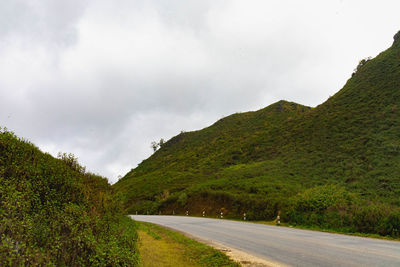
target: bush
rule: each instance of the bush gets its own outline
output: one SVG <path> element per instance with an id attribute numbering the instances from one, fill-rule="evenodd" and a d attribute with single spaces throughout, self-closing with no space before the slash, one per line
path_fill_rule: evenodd
<path id="1" fill-rule="evenodd" d="M 347 224 L 349 220 L 348 213 L 354 201 L 355 197 L 348 192 L 342 187 L 335 185 L 325 185 L 308 189 L 289 200 L 289 204 L 283 218 L 284 219 L 292 223 L 313 226 L 324 226 L 340 228 L 348 226 Z"/>
<path id="2" fill-rule="evenodd" d="M 308 189 L 292 198 L 285 214 L 283 219 L 287 222 L 305 226 L 314 226 L 339 230 L 348 232 L 373 233 L 395 237 L 400 237 L 400 209 L 391 205 L 366 201 L 360 199 L 346 191 L 344 188 L 333 185 L 321 186 Z"/>
<path id="3" fill-rule="evenodd" d="M 179 196 L 177 201 L 178 203 L 181 207 L 185 207 L 187 203 L 188 197 L 186 193 L 181 193 Z"/>
<path id="4" fill-rule="evenodd" d="M 136 249 L 136 226 L 134 222 L 123 215 L 120 198 L 114 194 L 106 179 L 90 173 L 85 173 L 85 168 L 79 165 L 75 157 L 71 154 L 61 154 L 61 159 L 56 159 L 49 155 L 41 152 L 33 145 L 16 137 L 13 133 L 0 129 L 0 266 L 113 266 L 117 265 L 126 266 L 137 266 L 138 256 Z"/>

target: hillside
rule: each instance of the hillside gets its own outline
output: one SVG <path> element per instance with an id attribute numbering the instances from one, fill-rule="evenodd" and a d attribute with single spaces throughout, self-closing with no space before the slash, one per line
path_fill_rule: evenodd
<path id="1" fill-rule="evenodd" d="M 63 154 L 57 159 L 48 154 L 43 153 L 32 144 L 15 136 L 12 132 L 0 128 L 0 266 L 135 266 L 138 261 L 138 255 L 136 249 L 136 227 L 133 221 L 123 215 L 121 203 L 106 179 L 87 172 L 72 155 Z"/>
<path id="2" fill-rule="evenodd" d="M 120 180 L 114 187 L 124 195 L 124 201 L 128 212 L 173 213 L 184 213 L 187 209 L 192 214 L 200 214 L 203 210 L 213 216 L 222 210 L 227 216 L 238 217 L 245 212 L 253 219 L 273 219 L 281 210 L 283 219 L 289 222 L 305 225 L 312 225 L 349 231 L 370 232 L 398 236 L 400 231 L 400 160 L 400 33 L 398 33 L 392 46 L 372 60 L 363 60 L 342 89 L 324 103 L 315 108 L 309 108 L 298 104 L 282 101 L 258 111 L 231 115 L 200 131 L 182 133 L 165 143 L 159 150 Z"/>

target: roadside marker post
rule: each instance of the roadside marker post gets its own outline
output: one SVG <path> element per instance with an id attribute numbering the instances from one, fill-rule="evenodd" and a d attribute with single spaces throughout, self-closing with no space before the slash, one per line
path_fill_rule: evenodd
<path id="1" fill-rule="evenodd" d="M 221 212 L 220 218 L 223 219 L 223 212 Z"/>
<path id="2" fill-rule="evenodd" d="M 276 219 L 276 222 L 277 226 L 280 226 L 280 216 L 281 212 L 279 209 L 278 212 Z"/>
<path id="3" fill-rule="evenodd" d="M 202 214 L 203 217 L 205 217 L 205 211 L 203 211 Z"/>
<path id="4" fill-rule="evenodd" d="M 246 213 L 244 213 L 243 216 L 243 220 L 246 220 Z"/>
<path id="5" fill-rule="evenodd" d="M 189 215 L 189 211 L 187 209 L 186 214 L 187 217 Z"/>

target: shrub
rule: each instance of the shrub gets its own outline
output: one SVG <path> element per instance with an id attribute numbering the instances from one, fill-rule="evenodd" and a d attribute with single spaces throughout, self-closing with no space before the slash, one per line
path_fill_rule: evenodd
<path id="1" fill-rule="evenodd" d="M 120 198 L 114 194 L 106 179 L 90 173 L 86 173 L 84 167 L 80 166 L 73 154 L 61 154 L 61 159 L 56 159 L 49 155 L 41 152 L 32 144 L 18 138 L 11 132 L 0 129 L 0 266 L 117 266 L 137 266 L 138 256 L 136 250 L 136 226 L 134 222 L 123 215 Z"/>

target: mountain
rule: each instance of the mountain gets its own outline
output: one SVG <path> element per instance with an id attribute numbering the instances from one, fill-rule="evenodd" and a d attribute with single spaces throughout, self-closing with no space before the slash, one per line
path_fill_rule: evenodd
<path id="1" fill-rule="evenodd" d="M 90 173 L 85 172 L 85 168 L 79 165 L 76 158 L 72 155 L 63 154 L 57 159 L 48 154 L 42 153 L 39 149 L 29 142 L 19 138 L 6 129 L 0 128 L 0 266 L 136 266 L 139 258 L 136 249 L 136 226 L 132 220 L 123 215 L 121 203 L 106 179 Z"/>
<path id="2" fill-rule="evenodd" d="M 400 231 L 400 156 L 400 32 L 395 35 L 393 45 L 373 59 L 362 60 L 353 74 L 342 89 L 324 103 L 314 108 L 307 107 L 294 103 L 281 101 L 258 111 L 231 115 L 202 130 L 179 134 L 161 146 L 159 150 L 128 173 L 113 187 L 124 195 L 124 202 L 128 212 L 153 213 L 184 213 L 187 209 L 192 214 L 200 214 L 204 211 L 212 217 L 222 211 L 229 217 L 239 218 L 245 212 L 250 219 L 273 219 L 280 212 L 283 220 L 294 224 L 313 225 L 350 231 L 368 232 L 398 236 Z"/>

